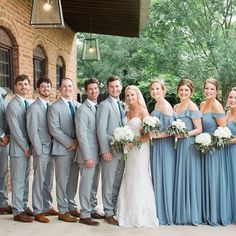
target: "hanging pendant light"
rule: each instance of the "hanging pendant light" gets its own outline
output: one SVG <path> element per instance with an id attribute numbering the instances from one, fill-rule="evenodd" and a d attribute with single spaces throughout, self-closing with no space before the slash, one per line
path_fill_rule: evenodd
<path id="1" fill-rule="evenodd" d="M 33 0 L 32 5 L 31 17 L 30 24 L 31 25 L 35 28 L 64 28 L 64 22 L 61 4 L 61 0 Z"/>
<path id="2" fill-rule="evenodd" d="M 98 45 L 98 37 L 96 37 L 92 34 L 91 33 L 89 37 L 84 39 L 83 43 L 82 60 L 101 60 L 100 53 Z"/>

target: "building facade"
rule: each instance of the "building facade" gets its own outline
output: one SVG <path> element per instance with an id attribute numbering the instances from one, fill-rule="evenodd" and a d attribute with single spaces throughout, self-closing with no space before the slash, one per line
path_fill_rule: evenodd
<path id="1" fill-rule="evenodd" d="M 14 79 L 17 75 L 22 74 L 28 75 L 31 81 L 31 88 L 30 97 L 34 99 L 37 95 L 36 88 L 36 82 L 41 75 L 47 75 L 51 78 L 53 85 L 53 90 L 51 96 L 51 101 L 54 101 L 58 97 L 59 93 L 58 88 L 60 79 L 63 77 L 68 77 L 73 80 L 76 87 L 76 36 L 75 32 L 70 29 L 67 25 L 64 29 L 35 29 L 29 24 L 30 19 L 32 0 L 0 0 L 0 86 L 10 91 L 14 92 Z M 76 98 L 77 91 L 75 91 L 74 97 Z"/>

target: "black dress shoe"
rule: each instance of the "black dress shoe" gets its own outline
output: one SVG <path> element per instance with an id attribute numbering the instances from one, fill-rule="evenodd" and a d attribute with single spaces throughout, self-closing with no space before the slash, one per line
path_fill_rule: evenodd
<path id="1" fill-rule="evenodd" d="M 34 214 L 32 210 L 28 207 L 27 207 L 24 212 L 27 216 L 32 217 L 34 217 Z"/>
<path id="2" fill-rule="evenodd" d="M 5 214 L 12 214 L 13 212 L 12 206 L 9 205 L 5 207 L 1 207 L 0 210 L 0 215 Z"/>
<path id="3" fill-rule="evenodd" d="M 98 226 L 100 223 L 96 221 L 93 221 L 91 217 L 87 218 L 80 218 L 79 223 L 80 223 L 92 226 Z"/>
<path id="4" fill-rule="evenodd" d="M 93 213 L 92 212 L 91 217 L 94 219 L 103 219 L 106 217 L 104 215 L 100 214 L 97 212 Z"/>

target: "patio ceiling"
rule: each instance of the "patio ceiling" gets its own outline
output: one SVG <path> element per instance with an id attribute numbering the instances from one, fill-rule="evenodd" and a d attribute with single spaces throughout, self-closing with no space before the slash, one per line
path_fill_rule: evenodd
<path id="1" fill-rule="evenodd" d="M 65 22 L 73 31 L 77 32 L 81 32 L 101 34 L 114 35 L 132 37 L 139 37 L 140 31 L 144 28 L 147 21 L 148 16 L 148 12 L 150 4 L 150 0 L 68 0 L 61 0 L 64 18 Z"/>

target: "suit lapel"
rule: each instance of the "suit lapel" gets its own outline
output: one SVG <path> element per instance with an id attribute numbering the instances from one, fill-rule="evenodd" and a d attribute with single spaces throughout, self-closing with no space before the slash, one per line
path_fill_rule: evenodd
<path id="1" fill-rule="evenodd" d="M 120 118 L 120 115 L 116 106 L 116 105 L 110 97 L 107 98 L 111 105 L 113 110 L 120 125 L 122 125 Z"/>
<path id="2" fill-rule="evenodd" d="M 15 98 L 19 104 L 22 110 L 25 111 L 26 111 L 25 105 L 24 104 L 21 98 L 17 95 L 16 94 Z"/>
<path id="3" fill-rule="evenodd" d="M 59 101 L 62 107 L 62 108 L 67 115 L 68 115 L 71 120 L 72 120 L 72 116 L 68 108 L 62 98 L 61 97 Z"/>
<path id="4" fill-rule="evenodd" d="M 96 113 L 95 109 L 94 109 L 90 103 L 86 100 L 84 102 L 88 109 L 89 110 L 94 113 Z"/>
<path id="5" fill-rule="evenodd" d="M 40 100 L 38 97 L 36 101 L 38 103 L 43 112 L 47 111 L 46 110 L 45 106 L 44 105 Z"/>

